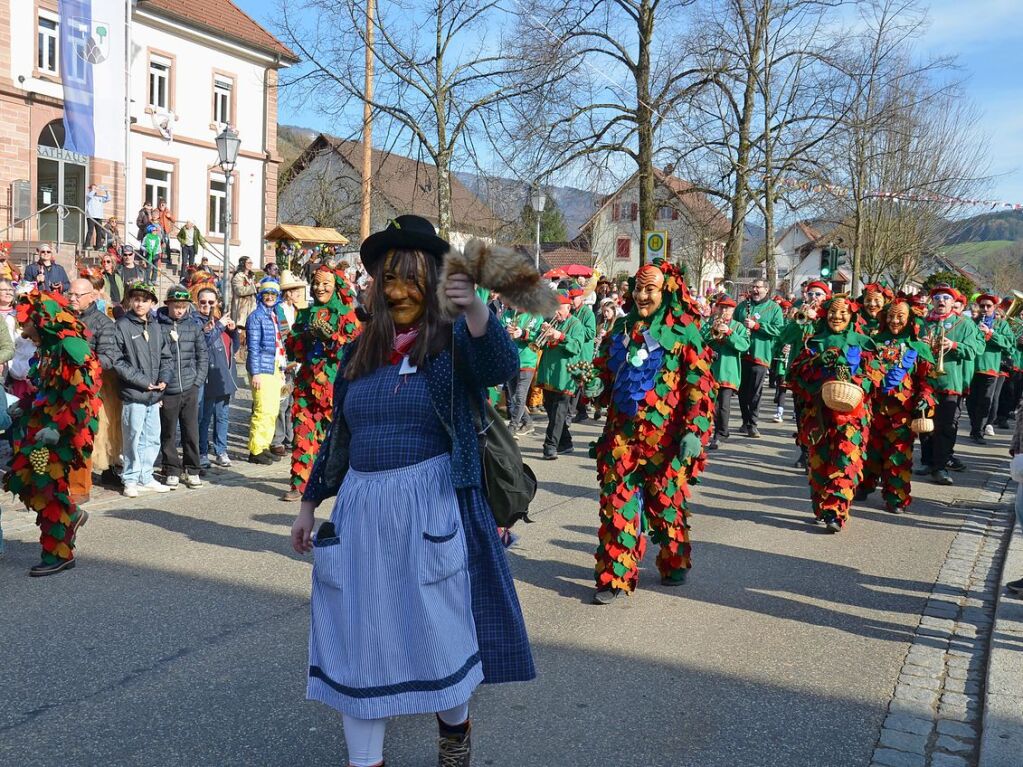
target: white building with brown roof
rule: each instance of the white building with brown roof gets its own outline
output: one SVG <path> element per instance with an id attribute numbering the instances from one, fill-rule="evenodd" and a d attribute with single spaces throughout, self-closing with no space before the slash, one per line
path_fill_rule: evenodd
<path id="1" fill-rule="evenodd" d="M 103 213 L 127 223 L 126 241 L 134 243 L 136 213 L 144 201 L 166 200 L 178 225 L 191 219 L 219 250 L 230 236 L 232 261 L 245 254 L 258 259 L 263 249 L 262 234 L 276 223 L 277 173 L 277 70 L 297 62 L 297 56 L 229 0 L 149 0 L 119 5 L 132 8 L 130 23 L 130 68 L 121 88 L 128 96 L 129 124 L 120 161 L 76 154 L 64 147 L 64 88 L 61 79 L 61 19 L 57 0 L 0 0 L 0 192 L 0 229 L 28 216 L 27 221 L 0 235 L 0 239 L 47 240 L 78 244 L 83 238 L 81 218 L 73 209 L 85 208 L 86 189 L 94 182 L 112 196 Z M 238 163 L 229 184 L 218 166 L 214 138 L 226 124 L 236 128 L 242 141 Z M 234 222 L 231 233 L 223 232 L 223 211 L 230 198 Z M 114 35 L 125 29 L 125 18 L 105 19 Z M 72 213 L 62 218 L 56 205 L 65 205 Z"/>
<path id="2" fill-rule="evenodd" d="M 336 227 L 357 243 L 361 205 L 361 177 L 362 143 L 320 134 L 285 172 L 286 176 L 279 199 L 280 220 L 287 223 Z M 435 166 L 391 152 L 373 149 L 373 158 L 371 231 L 377 231 L 384 228 L 389 220 L 399 215 L 412 213 L 427 219 L 436 227 L 438 222 L 437 173 Z M 452 228 L 448 238 L 454 247 L 461 248 L 471 237 L 494 238 L 506 224 L 497 215 L 452 174 Z"/>
<path id="3" fill-rule="evenodd" d="M 705 195 L 695 190 L 692 184 L 655 168 L 656 230 L 667 232 L 666 255 L 669 260 L 686 265 L 689 286 L 701 293 L 710 292 L 723 278 L 724 245 L 729 231 L 728 221 Z M 634 175 L 614 193 L 606 197 L 592 217 L 582 227 L 581 236 L 588 238 L 594 255 L 594 264 L 604 275 L 634 274 L 639 265 L 640 240 L 638 175 Z"/>

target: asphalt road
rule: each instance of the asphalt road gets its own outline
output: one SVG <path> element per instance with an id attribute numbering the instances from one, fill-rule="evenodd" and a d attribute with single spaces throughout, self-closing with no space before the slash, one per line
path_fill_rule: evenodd
<path id="1" fill-rule="evenodd" d="M 805 478 L 792 465 L 791 424 L 765 423 L 763 440 L 734 439 L 714 455 L 693 503 L 694 571 L 683 589 L 662 588 L 649 550 L 637 595 L 604 608 L 590 605 L 597 491 L 591 459 L 578 455 L 542 463 L 537 438 L 523 443 L 543 486 L 534 506 L 535 523 L 517 528 L 522 540 L 509 552 L 538 663 L 539 677 L 534 683 L 481 688 L 473 700 L 475 765 L 710 767 L 867 766 L 913 630 L 960 519 L 952 501 L 967 499 L 1004 460 L 1005 435 L 983 451 L 964 445 L 958 451 L 972 466 L 953 489 L 918 483 L 913 515 L 892 517 L 874 500 L 854 510 L 851 527 L 834 537 L 807 523 L 810 512 Z M 286 485 L 284 464 L 227 470 L 199 491 L 182 488 L 167 496 L 101 500 L 80 536 L 80 565 L 70 574 L 31 580 L 24 573 L 37 559 L 34 529 L 8 498 L 3 504 L 8 549 L 0 564 L 0 765 L 343 765 L 344 761 L 339 715 L 304 700 L 310 561 L 291 553 L 287 535 L 296 507 L 276 500 Z M 392 721 L 385 748 L 390 767 L 436 765 L 435 723 L 424 715 Z M 576 427 L 577 445 L 596 435 L 595 426 Z"/>

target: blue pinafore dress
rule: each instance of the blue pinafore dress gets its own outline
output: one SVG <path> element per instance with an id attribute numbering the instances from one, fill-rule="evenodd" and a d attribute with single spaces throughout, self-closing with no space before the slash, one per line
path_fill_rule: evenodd
<path id="1" fill-rule="evenodd" d="M 350 466 L 341 485 L 328 525 L 321 526 L 314 541 L 314 554 L 307 696 L 356 718 L 369 719 L 446 710 L 465 703 L 484 678 L 472 610 L 466 541 L 451 472 L 450 439 L 431 404 L 424 373 L 408 371 L 408 364 L 387 366 L 351 382 L 344 403 L 344 415 L 351 432 Z"/>

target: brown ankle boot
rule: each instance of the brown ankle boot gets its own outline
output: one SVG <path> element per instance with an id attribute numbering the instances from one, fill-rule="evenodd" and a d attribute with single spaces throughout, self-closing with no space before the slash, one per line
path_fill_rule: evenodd
<path id="1" fill-rule="evenodd" d="M 439 739 L 438 767 L 470 767 L 471 757 L 471 722 L 467 720 L 464 732 L 459 732 L 455 729 L 445 724 L 438 717 L 438 723 L 440 732 Z"/>

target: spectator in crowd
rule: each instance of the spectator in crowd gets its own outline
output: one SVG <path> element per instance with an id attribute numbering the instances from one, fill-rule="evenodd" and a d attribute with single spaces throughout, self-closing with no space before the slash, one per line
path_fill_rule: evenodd
<path id="1" fill-rule="evenodd" d="M 253 401 L 249 443 L 249 462 L 266 465 L 281 458 L 272 454 L 269 449 L 273 437 L 276 419 L 279 412 L 282 384 L 282 372 L 286 363 L 282 333 L 276 307 L 281 292 L 279 282 L 265 277 L 259 284 L 257 294 L 258 302 L 254 310 L 249 314 L 246 322 L 247 368 L 251 381 Z"/>
<path id="2" fill-rule="evenodd" d="M 276 261 L 269 261 L 264 265 L 263 270 L 264 276 L 273 278 L 279 282 L 280 280 L 280 269 Z"/>
<path id="3" fill-rule="evenodd" d="M 191 295 L 184 285 L 174 285 L 168 291 L 165 304 L 157 313 L 158 321 L 165 331 L 171 356 L 172 377 L 165 390 L 160 410 L 161 436 L 161 462 L 164 470 L 165 484 L 173 490 L 182 481 L 189 488 L 200 488 L 199 413 L 198 409 L 201 389 L 206 380 L 208 371 L 208 357 L 206 340 L 200 319 L 192 315 Z M 183 459 L 179 455 L 176 445 L 179 428 Z"/>
<path id="4" fill-rule="evenodd" d="M 1017 457 L 1023 450 L 1023 399 L 1019 399 L 1015 407 L 1016 415 L 1015 427 L 1010 448 L 1010 456 Z M 1023 528 L 1023 477 L 1013 470 L 1013 478 L 1018 480 L 1014 507 L 1019 525 Z M 1006 584 L 1006 588 L 1014 597 L 1023 598 L 1023 576 Z"/>
<path id="5" fill-rule="evenodd" d="M 101 194 L 96 184 L 89 184 L 86 196 L 86 209 L 87 229 L 84 242 L 84 248 L 104 249 L 106 245 L 106 232 L 103 224 L 104 216 L 104 206 L 111 198 L 104 187 Z"/>
<path id="6" fill-rule="evenodd" d="M 136 221 L 137 230 L 136 239 L 141 243 L 148 231 L 149 227 L 153 222 L 153 213 L 151 204 L 148 200 L 144 202 L 137 216 Z"/>
<path id="7" fill-rule="evenodd" d="M 11 338 L 16 339 L 19 335 L 16 310 L 14 303 L 15 299 L 15 292 L 14 285 L 11 281 L 4 279 L 0 279 L 0 317 L 6 327 Z M 5 371 L 6 364 L 0 366 L 0 371 Z"/>
<path id="8" fill-rule="evenodd" d="M 239 345 L 239 335 L 234 321 L 229 317 L 220 317 L 220 295 L 213 287 L 204 287 L 197 294 L 197 309 L 207 347 L 208 367 L 207 377 L 202 392 L 199 425 L 199 440 L 200 468 L 208 467 L 210 450 L 209 432 L 211 424 L 213 428 L 212 452 L 214 465 L 228 468 L 231 464 L 227 451 L 230 399 L 237 390 L 235 355 Z"/>
<path id="9" fill-rule="evenodd" d="M 44 291 L 56 291 L 65 292 L 69 289 L 70 283 L 68 276 L 63 267 L 53 261 L 53 249 L 49 243 L 42 243 L 37 248 L 36 254 L 37 260 L 26 268 L 24 280 L 36 283 L 37 287 Z"/>
<path id="10" fill-rule="evenodd" d="M 162 245 L 162 237 L 158 224 L 151 224 L 148 228 L 147 232 L 142 241 L 142 250 L 145 262 L 147 280 L 155 283 L 157 276 L 157 271 L 160 260 L 160 256 Z"/>
<path id="11" fill-rule="evenodd" d="M 138 281 L 128 284 L 127 311 L 115 324 L 114 332 L 115 354 L 114 366 L 120 382 L 120 396 L 123 403 L 122 426 L 124 465 L 122 476 L 125 497 L 136 497 L 142 492 L 168 493 L 170 488 L 156 481 L 153 475 L 153 467 L 160 450 L 160 404 L 167 386 L 174 379 L 169 342 L 160 323 L 151 320 L 150 313 L 158 301 L 155 285 Z"/>
<path id="12" fill-rule="evenodd" d="M 107 245 L 107 249 L 112 252 L 116 252 L 124 244 L 120 231 L 118 222 L 116 218 L 111 217 L 106 220 L 104 226 Z"/>
<path id="13" fill-rule="evenodd" d="M 170 235 L 171 231 L 176 229 L 173 215 L 165 199 L 159 199 L 155 214 L 155 222 L 160 228 L 159 233 L 161 237 L 162 252 L 168 263 L 170 263 Z"/>
<path id="14" fill-rule="evenodd" d="M 69 307 L 89 332 L 87 338 L 90 348 L 99 361 L 103 372 L 112 370 L 114 362 L 113 331 L 114 323 L 97 305 L 98 294 L 90 280 L 85 278 L 76 278 L 71 284 L 68 294 Z M 110 468 L 109 457 L 96 455 L 97 438 L 94 442 L 92 454 L 88 455 L 81 466 L 70 470 L 68 477 L 70 498 L 76 503 L 84 503 L 90 499 L 93 482 L 92 473 L 95 466 L 102 471 Z M 109 421 L 109 415 L 105 413 L 107 402 L 102 398 L 102 387 L 100 393 L 101 406 L 98 415 L 101 427 L 104 420 Z"/>
<path id="15" fill-rule="evenodd" d="M 123 293 L 124 288 L 132 283 L 142 281 L 146 281 L 147 270 L 143 265 L 139 264 L 134 247 L 129 244 L 124 244 L 121 249 L 121 253 L 122 263 L 118 271 L 122 281 L 122 300 L 127 297 Z M 114 298 L 112 292 L 110 297 Z"/>
<path id="16" fill-rule="evenodd" d="M 311 283 L 313 274 L 317 271 L 323 262 L 322 256 L 319 252 L 315 252 L 310 255 L 308 260 L 302 268 L 302 275 L 307 283 Z"/>
<path id="17" fill-rule="evenodd" d="M 183 276 L 194 264 L 194 260 L 198 250 L 206 248 L 208 243 L 201 233 L 195 226 L 189 219 L 177 233 L 177 239 L 180 245 L 181 257 L 181 265 L 179 274 Z"/>
<path id="18" fill-rule="evenodd" d="M 241 328 L 246 327 L 248 317 L 256 305 L 256 286 L 250 258 L 244 256 L 239 260 L 237 268 L 231 280 L 231 302 L 230 315 Z"/>
<path id="19" fill-rule="evenodd" d="M 292 409 L 294 386 L 298 363 L 288 361 L 284 371 L 284 383 L 279 411 L 276 422 L 274 436 L 269 449 L 274 456 L 282 457 L 288 454 L 294 446 L 294 433 Z M 282 332 L 285 337 L 294 325 L 298 310 L 307 307 L 306 283 L 286 269 L 280 279 L 282 299 L 278 306 L 279 318 L 282 314 Z"/>
<path id="20" fill-rule="evenodd" d="M 13 283 L 19 281 L 20 275 L 16 268 L 9 260 L 11 246 L 9 242 L 2 242 L 0 245 L 0 278 L 9 281 Z"/>
<path id="21" fill-rule="evenodd" d="M 116 260 L 114 256 L 108 253 L 101 258 L 101 275 L 104 282 L 104 291 L 109 297 L 114 308 L 114 313 L 119 316 L 117 306 L 119 308 L 124 297 L 124 279 L 118 272 L 116 268 Z"/>

